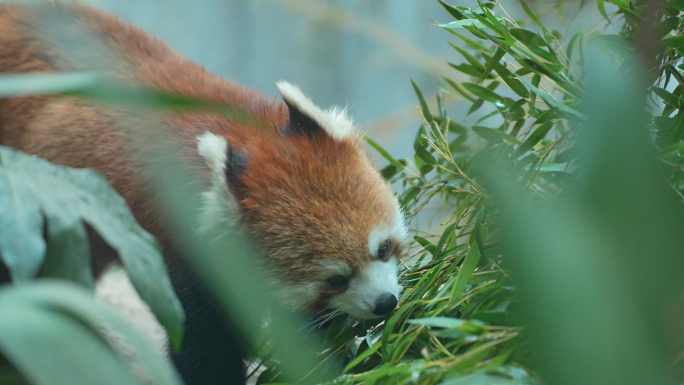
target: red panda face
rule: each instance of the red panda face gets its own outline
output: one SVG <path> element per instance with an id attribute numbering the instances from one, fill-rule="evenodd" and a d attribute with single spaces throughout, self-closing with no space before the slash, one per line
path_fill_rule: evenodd
<path id="1" fill-rule="evenodd" d="M 290 117 L 287 126 L 274 132 L 253 132 L 247 136 L 227 139 L 210 133 L 200 137 L 199 150 L 212 170 L 214 183 L 211 190 L 205 194 L 205 218 L 214 227 L 238 218 L 269 259 L 276 279 L 282 286 L 278 294 L 290 306 L 299 310 L 307 309 L 316 312 L 328 309 L 345 313 L 357 318 L 372 318 L 390 313 L 397 304 L 399 293 L 397 273 L 402 241 L 406 235 L 401 210 L 389 186 L 373 166 L 361 140 L 343 111 L 324 111 L 319 109 L 296 88 L 286 83 L 278 83 L 279 88 L 289 109 Z"/>

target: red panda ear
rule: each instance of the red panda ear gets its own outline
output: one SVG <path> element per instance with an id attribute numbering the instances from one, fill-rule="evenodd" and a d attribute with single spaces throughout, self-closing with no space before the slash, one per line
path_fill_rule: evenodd
<path id="1" fill-rule="evenodd" d="M 247 168 L 247 157 L 243 154 L 239 152 L 232 146 L 228 143 L 227 148 L 225 170 L 226 181 L 233 194 L 234 194 L 238 201 L 242 200 L 246 194 L 246 186 L 242 179 L 246 172 Z"/>
<path id="2" fill-rule="evenodd" d="M 312 138 L 323 133 L 324 131 L 316 121 L 297 108 L 297 105 L 291 103 L 286 100 L 285 101 L 289 111 L 289 118 L 288 123 L 284 129 L 284 133 L 288 136 L 291 136 L 301 134 L 305 134 Z"/>
<path id="3" fill-rule="evenodd" d="M 284 81 L 279 81 L 276 84 L 289 111 L 289 121 L 283 132 L 287 135 L 307 134 L 310 137 L 315 137 L 319 135 L 325 135 L 337 140 L 341 140 L 347 137 L 355 134 L 353 123 L 348 117 L 344 109 L 333 109 L 326 112 L 317 106 L 308 98 L 304 95 L 300 89 L 293 85 Z"/>

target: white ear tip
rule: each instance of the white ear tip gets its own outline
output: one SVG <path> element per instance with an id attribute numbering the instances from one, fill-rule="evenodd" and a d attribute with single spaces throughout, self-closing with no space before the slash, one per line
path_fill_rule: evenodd
<path id="1" fill-rule="evenodd" d="M 313 105 L 303 93 L 300 88 L 284 80 L 276 81 L 276 85 L 283 99 L 289 102 L 293 102 L 302 101 L 306 100 Z"/>
<path id="2" fill-rule="evenodd" d="M 313 120 L 319 125 L 335 140 L 341 140 L 354 134 L 355 130 L 353 126 L 353 122 L 347 116 L 344 109 L 332 109 L 328 111 L 324 111 L 317 106 L 296 86 L 286 81 L 282 80 L 275 83 L 283 99 L 288 105 L 290 109 L 295 108 Z"/>

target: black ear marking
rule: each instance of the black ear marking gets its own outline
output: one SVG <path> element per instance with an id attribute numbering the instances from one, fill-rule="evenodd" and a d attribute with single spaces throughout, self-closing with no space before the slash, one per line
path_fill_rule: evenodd
<path id="1" fill-rule="evenodd" d="M 246 173 L 247 167 L 247 157 L 237 151 L 229 144 L 227 146 L 227 157 L 225 170 L 226 180 L 230 188 L 239 200 L 245 197 L 246 191 L 246 186 L 242 180 L 242 176 Z"/>
<path id="2" fill-rule="evenodd" d="M 294 104 L 285 99 L 285 102 L 289 111 L 289 120 L 287 125 L 284 129 L 285 135 L 290 136 L 301 134 L 305 134 L 312 138 L 324 132 L 320 125 L 311 117 L 303 112 Z"/>

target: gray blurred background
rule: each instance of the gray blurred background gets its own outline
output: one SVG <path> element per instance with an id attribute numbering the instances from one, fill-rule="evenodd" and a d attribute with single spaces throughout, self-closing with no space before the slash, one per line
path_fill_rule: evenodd
<path id="1" fill-rule="evenodd" d="M 432 19 L 447 23 L 451 18 L 435 0 L 342 0 L 336 1 L 304 0 L 91 0 L 83 2 L 111 12 L 161 38 L 186 57 L 203 65 L 210 71 L 273 96 L 278 95 L 273 81 L 284 79 L 298 85 L 320 106 L 348 105 L 349 111 L 361 128 L 391 150 L 410 156 L 412 138 L 420 118 L 414 107 L 417 102 L 410 83 L 411 78 L 429 94 L 437 92 L 436 74 L 449 71 L 444 59 L 459 60 L 454 50 L 448 46 L 449 33 L 433 24 Z"/>

